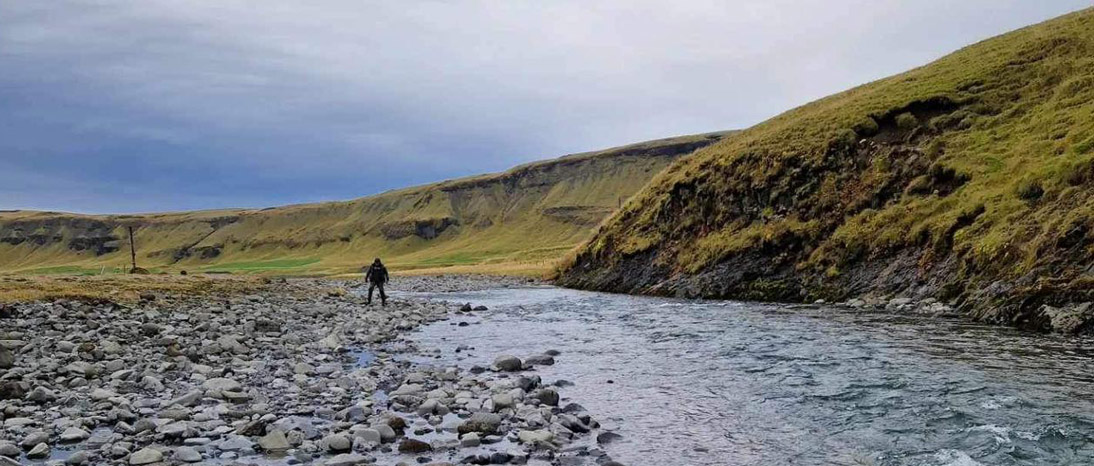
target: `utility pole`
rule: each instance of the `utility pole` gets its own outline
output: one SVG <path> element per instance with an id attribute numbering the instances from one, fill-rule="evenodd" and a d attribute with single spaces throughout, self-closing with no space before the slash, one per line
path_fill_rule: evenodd
<path id="1" fill-rule="evenodd" d="M 136 255 L 135 251 L 134 232 L 134 226 L 128 226 L 128 231 L 131 253 L 131 260 L 132 264 L 131 273 L 135 273 L 137 270 Z"/>

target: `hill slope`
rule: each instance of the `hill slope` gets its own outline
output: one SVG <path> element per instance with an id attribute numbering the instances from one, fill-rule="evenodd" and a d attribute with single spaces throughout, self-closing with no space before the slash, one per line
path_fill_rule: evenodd
<path id="1" fill-rule="evenodd" d="M 675 159 L 720 139 L 727 133 L 714 133 L 647 142 L 524 165 L 503 173 L 460 179 L 384 193 L 350 201 L 302 205 L 258 210 L 227 210 L 160 214 L 94 216 L 58 213 L 17 211 L 0 213 L 0 271 L 22 273 L 97 273 L 105 269 L 123 270 L 130 262 L 126 226 L 137 225 L 138 265 L 155 270 L 254 271 L 327 274 L 353 271 L 378 255 L 396 269 L 488 264 L 509 271 L 541 271 L 592 234 L 593 228 Z"/>
<path id="2" fill-rule="evenodd" d="M 982 319 L 1032 327 L 1090 328 L 1092 309 L 1080 305 L 1093 300 L 1094 264 L 1094 10 L 1088 9 L 972 45 L 926 66 L 840 93 L 792 110 L 702 150 L 669 168 L 611 219 L 561 274 L 560 283 L 576 287 L 640 293 L 793 301 L 818 299 L 839 300 L 862 294 L 942 298 Z"/>

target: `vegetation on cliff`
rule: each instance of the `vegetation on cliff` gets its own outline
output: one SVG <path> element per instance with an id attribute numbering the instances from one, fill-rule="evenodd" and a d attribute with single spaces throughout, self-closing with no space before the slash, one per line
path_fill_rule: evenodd
<path id="1" fill-rule="evenodd" d="M 926 66 L 840 93 L 781 114 L 674 164 L 616 214 L 564 268 L 560 281 L 571 286 L 645 293 L 786 300 L 841 299 L 864 293 L 932 296 L 954 301 L 980 318 L 1037 327 L 1046 325 L 1036 310 L 1043 304 L 1063 305 L 1091 300 L 1094 227 L 1094 10 L 1088 9 L 969 46 Z"/>

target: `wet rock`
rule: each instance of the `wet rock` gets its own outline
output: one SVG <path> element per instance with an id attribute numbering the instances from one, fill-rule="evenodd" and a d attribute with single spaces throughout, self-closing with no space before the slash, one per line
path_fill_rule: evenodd
<path id="1" fill-rule="evenodd" d="M 321 444 L 325 450 L 333 452 L 344 452 L 352 449 L 352 442 L 347 436 L 340 434 L 334 434 L 326 436 L 322 439 Z"/>
<path id="2" fill-rule="evenodd" d="M 1055 307 L 1047 305 L 1041 305 L 1037 314 L 1048 320 L 1052 330 L 1057 332 L 1071 334 L 1078 333 L 1083 330 L 1089 328 L 1094 327 L 1094 303 L 1087 302 L 1087 303 L 1076 304 L 1060 307 Z"/>
<path id="3" fill-rule="evenodd" d="M 528 365 L 532 366 L 539 365 L 553 365 L 555 362 L 554 357 L 546 354 L 541 354 L 539 355 L 534 355 L 526 358 L 524 362 Z"/>
<path id="4" fill-rule="evenodd" d="M 406 454 L 417 454 L 432 451 L 432 446 L 428 443 L 414 439 L 405 439 L 398 445 L 398 452 Z"/>
<path id="5" fill-rule="evenodd" d="M 467 434 L 463 435 L 460 440 L 460 446 L 465 448 L 476 447 L 481 444 L 481 439 L 477 433 L 472 432 Z"/>
<path id="6" fill-rule="evenodd" d="M 508 355 L 503 355 L 496 358 L 493 364 L 495 368 L 500 371 L 505 371 L 509 372 L 521 370 L 523 365 L 520 359 L 514 356 Z"/>
<path id="7" fill-rule="evenodd" d="M 90 461 L 90 455 L 85 451 L 81 450 L 76 452 L 71 455 L 65 460 L 65 464 L 75 466 L 88 464 Z"/>
<path id="8" fill-rule="evenodd" d="M 558 406 L 560 399 L 560 394 L 555 390 L 550 388 L 546 388 L 538 391 L 535 396 L 541 402 L 546 405 L 551 406 Z"/>
<path id="9" fill-rule="evenodd" d="M 597 434 L 596 440 L 598 444 L 609 444 L 618 440 L 622 439 L 622 436 L 614 432 L 607 431 Z"/>
<path id="10" fill-rule="evenodd" d="M 163 460 L 163 454 L 158 450 L 151 448 L 144 448 L 133 453 L 129 457 L 128 464 L 133 465 L 140 465 L 156 463 Z"/>
<path id="11" fill-rule="evenodd" d="M 50 447 L 45 443 L 39 443 L 36 445 L 27 452 L 26 457 L 32 459 L 41 459 L 48 458 L 50 454 Z"/>
<path id="12" fill-rule="evenodd" d="M 90 437 L 90 433 L 82 429 L 75 427 L 70 427 L 61 433 L 59 437 L 62 442 L 78 442 L 86 439 Z"/>

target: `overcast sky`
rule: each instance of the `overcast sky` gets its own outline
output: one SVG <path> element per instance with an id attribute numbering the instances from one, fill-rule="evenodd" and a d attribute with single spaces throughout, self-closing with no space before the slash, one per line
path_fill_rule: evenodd
<path id="1" fill-rule="evenodd" d="M 917 66 L 970 43 L 1091 5 L 1090 0 L 984 0 L 498 1 L 280 1 L 191 0 L 71 1 L 0 0 L 0 209 L 40 209 L 102 213 L 263 206 L 358 197 L 399 187 L 507 168 L 517 163 L 667 136 L 747 127 L 810 100 Z"/>

